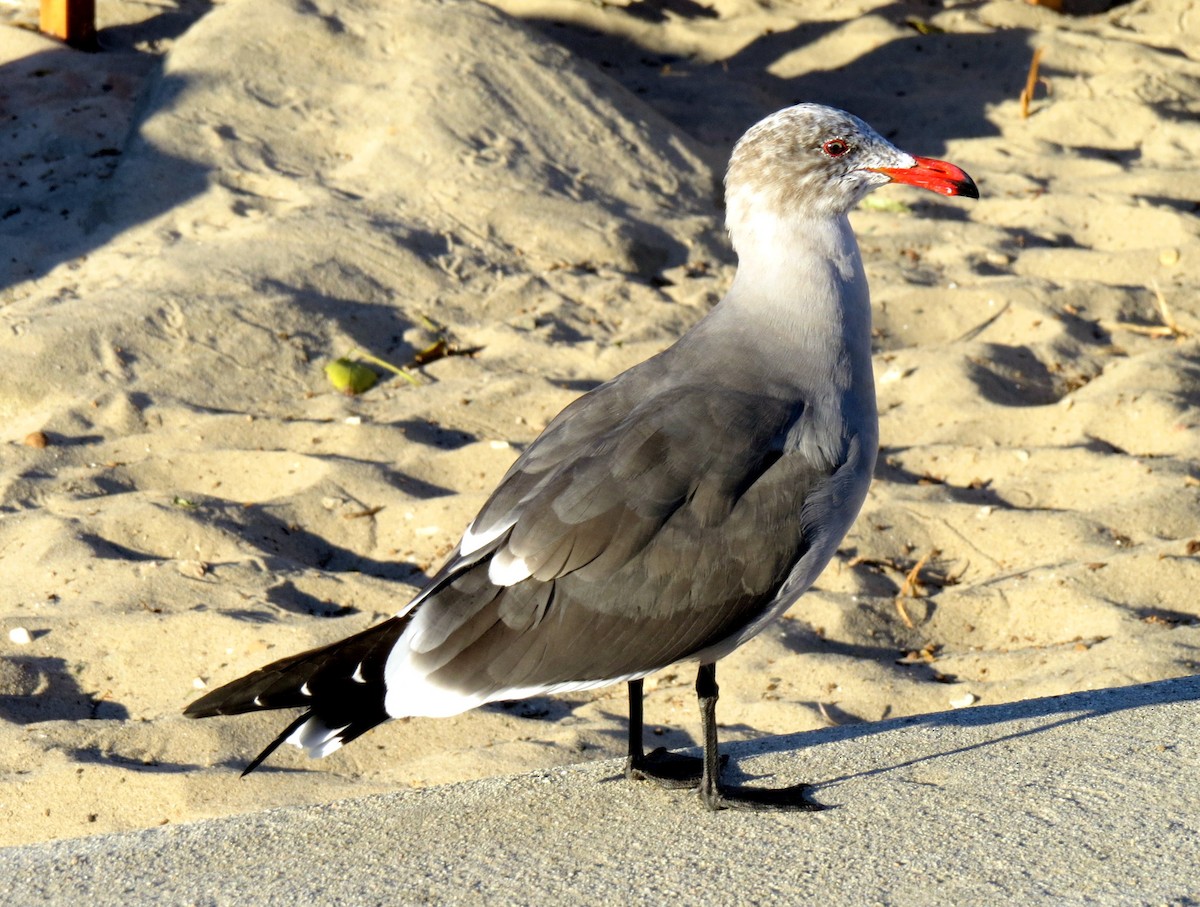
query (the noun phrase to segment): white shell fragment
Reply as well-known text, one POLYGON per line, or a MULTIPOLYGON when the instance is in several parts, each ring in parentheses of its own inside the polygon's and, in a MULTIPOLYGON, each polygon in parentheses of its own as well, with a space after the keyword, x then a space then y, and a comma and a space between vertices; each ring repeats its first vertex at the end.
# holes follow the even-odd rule
POLYGON ((204 578, 208 572, 208 566, 205 562, 194 560, 182 560, 177 563, 177 570, 182 576, 193 579, 200 580, 204 578))

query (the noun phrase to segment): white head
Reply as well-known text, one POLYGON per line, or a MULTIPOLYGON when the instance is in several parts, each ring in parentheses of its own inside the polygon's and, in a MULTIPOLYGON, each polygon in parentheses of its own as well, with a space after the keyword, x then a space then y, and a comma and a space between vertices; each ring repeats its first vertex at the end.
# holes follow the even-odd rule
POLYGON ((847 214, 867 193, 889 182, 902 182, 950 196, 978 197, 978 191, 970 177, 958 167, 938 160, 913 156, 896 148, 859 118, 837 109, 814 104, 800 104, 777 112, 752 127, 735 146, 726 177, 727 223, 736 238, 738 225, 765 213, 776 217, 825 218, 847 214))

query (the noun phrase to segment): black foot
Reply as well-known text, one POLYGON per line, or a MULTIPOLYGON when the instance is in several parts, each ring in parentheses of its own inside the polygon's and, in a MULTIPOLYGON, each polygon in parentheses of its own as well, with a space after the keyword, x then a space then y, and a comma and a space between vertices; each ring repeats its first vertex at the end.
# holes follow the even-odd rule
POLYGON ((763 811, 819 811, 829 808, 810 800, 804 795, 810 786, 803 783, 788 787, 777 788, 738 787, 719 785, 713 790, 707 790, 702 787, 699 792, 702 801, 709 810, 740 809, 763 811))
MULTIPOLYGON (((669 751, 665 747, 660 747, 641 757, 631 757, 626 760, 626 777, 632 780, 650 780, 662 787, 672 789, 693 789, 698 787, 701 782, 703 774, 703 758, 683 755, 669 751)), ((728 756, 721 756, 722 768, 728 762, 728 756)))

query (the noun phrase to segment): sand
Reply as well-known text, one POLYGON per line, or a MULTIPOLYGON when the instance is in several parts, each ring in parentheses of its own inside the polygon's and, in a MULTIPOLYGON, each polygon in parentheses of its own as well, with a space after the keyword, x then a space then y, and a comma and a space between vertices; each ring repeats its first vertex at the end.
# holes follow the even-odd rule
MULTIPOLYGON (((977 178, 983 197, 972 203, 890 186, 854 214, 876 305, 882 447, 877 477, 863 514, 819 583, 781 621, 721 664, 723 737, 738 739, 1183 676, 1200 662, 1200 195, 1200 9, 1193 2, 1137 2, 1078 19, 1021 3, 751 2, 611 4, 244 0, 98 4, 103 54, 77 54, 27 30, 32 3, 0 4, 0 14, 0 624, 0 845, 138 828, 615 757, 624 749, 623 688, 487 708, 450 720, 393 722, 324 761, 288 750, 245 781, 237 772, 280 728, 283 715, 191 722, 179 714, 190 698, 280 655, 351 634, 399 608, 446 552, 520 448, 573 397, 667 345, 721 296, 735 265, 721 225, 718 181, 733 140, 757 118, 799 99, 843 105, 913 152, 952 159, 977 178), (352 398, 331 389, 323 365, 358 348, 400 365, 434 345, 450 353, 352 398), (1035 47, 1044 79, 1023 117, 1019 97, 1035 47)), ((648 680, 647 718, 664 746, 694 743, 698 724, 686 665, 648 680)))

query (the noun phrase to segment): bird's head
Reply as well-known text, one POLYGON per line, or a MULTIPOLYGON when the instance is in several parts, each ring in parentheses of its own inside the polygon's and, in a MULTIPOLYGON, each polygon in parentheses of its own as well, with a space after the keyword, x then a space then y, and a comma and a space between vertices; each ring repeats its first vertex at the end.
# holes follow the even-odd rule
POLYGON ((859 118, 838 109, 814 104, 800 104, 777 112, 752 127, 735 146, 725 182, 731 230, 739 218, 747 218, 765 205, 778 216, 825 217, 845 214, 872 190, 890 182, 905 183, 949 196, 980 197, 974 182, 962 169, 943 161, 914 156, 896 148, 859 118))

